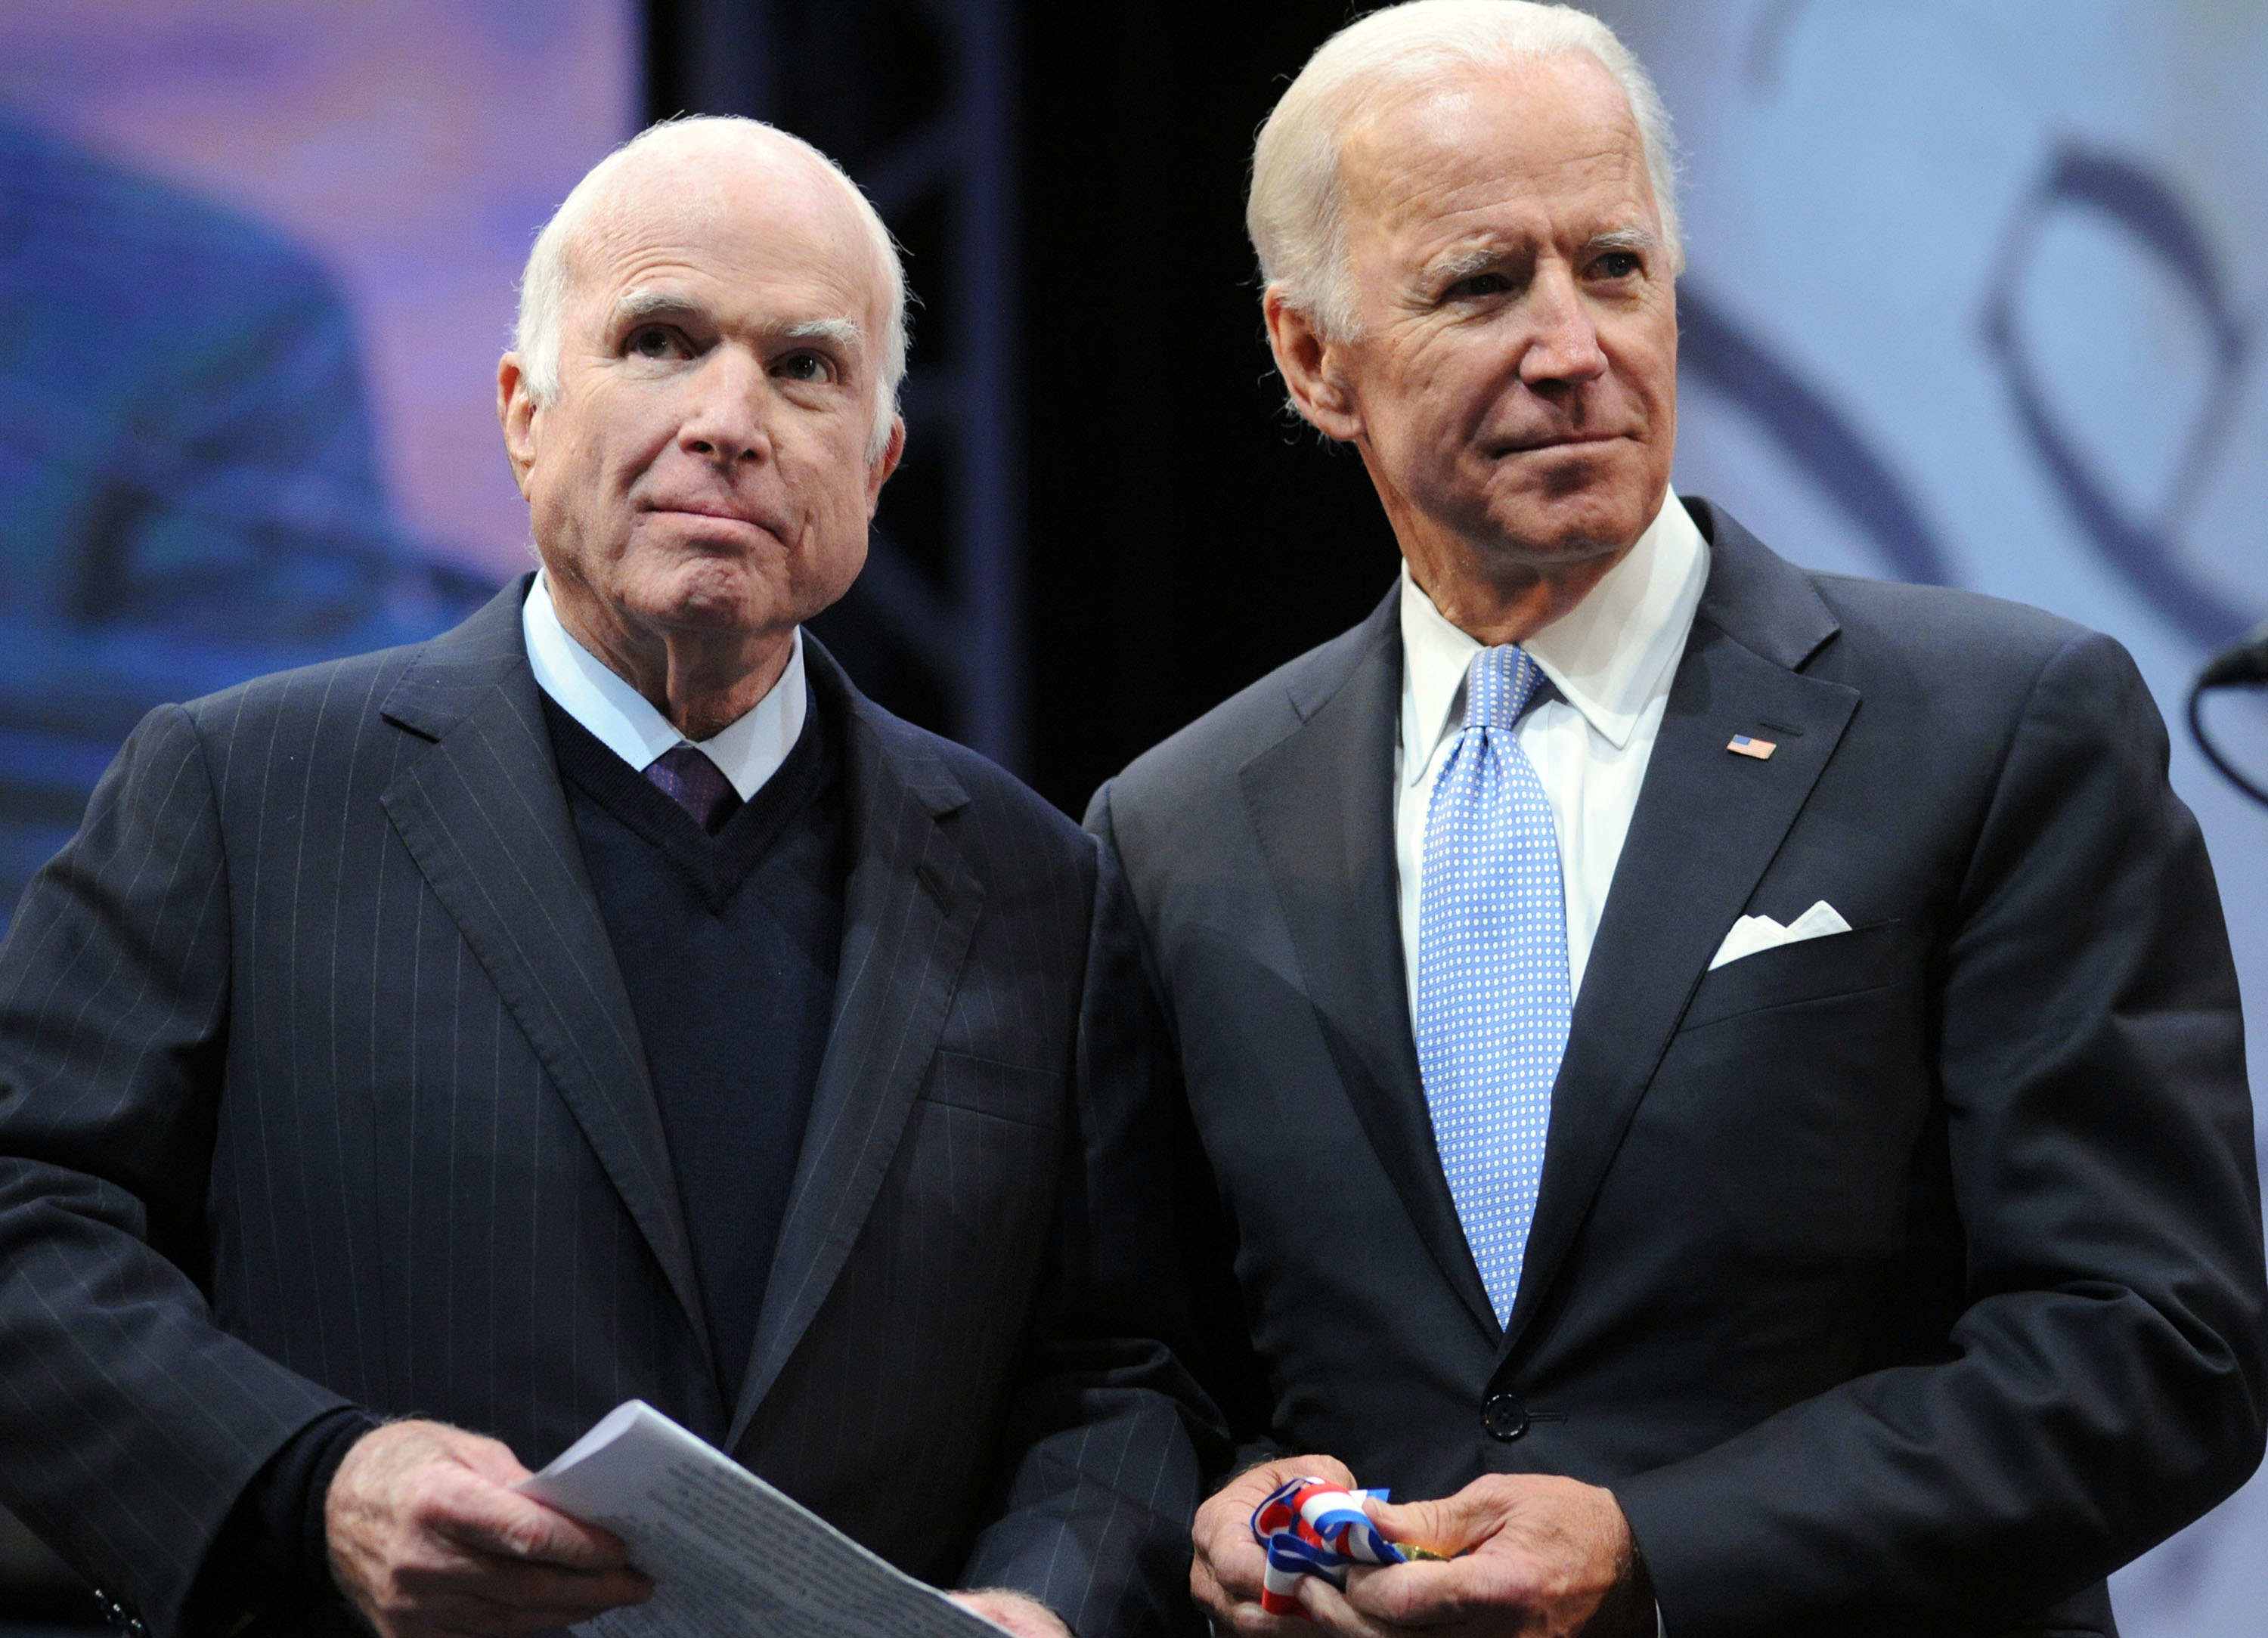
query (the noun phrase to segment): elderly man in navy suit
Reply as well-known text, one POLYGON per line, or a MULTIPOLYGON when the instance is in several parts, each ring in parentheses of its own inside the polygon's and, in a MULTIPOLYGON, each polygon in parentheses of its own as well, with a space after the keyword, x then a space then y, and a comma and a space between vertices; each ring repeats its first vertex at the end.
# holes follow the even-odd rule
POLYGON ((2165 733, 2130 659, 2111 641, 2034 611, 1962 594, 1805 572, 1772 554, 1719 508, 1673 495, 1679 244, 1663 112, 1640 67, 1594 18, 1515 0, 1423 0, 1367 16, 1324 46, 1285 93, 1257 140, 1249 209, 1274 356, 1299 413, 1361 454, 1402 548, 1399 582, 1364 624, 1263 679, 1136 762, 1099 794, 1088 817, 1131 889, 1113 967, 1156 1000, 1150 1076, 1181 1081, 1201 1135, 1245 1309, 1246 1370, 1221 1386, 1254 1463, 1200 1511, 1194 1587, 1218 1622, 1251 1638, 1305 1630, 1263 1608, 1254 1506, 1299 1476, 1394 1488, 1381 1528, 1452 1557, 1297 1583, 1302 1612, 1344 1638, 1425 1634, 2111 1634, 2104 1576, 2233 1490, 2259 1460, 2268 1382, 2258 1202, 2235 984, 2211 871, 2193 819, 2167 787, 2165 733))
POLYGON ((532 253, 498 407, 542 567, 433 643, 266 679, 145 719, 95 796, 83 830, 27 891, 0 964, 0 1498, 99 1583, 112 1620, 136 1632, 290 1632, 516 1633, 560 1627, 646 1596, 618 1543, 510 1487, 622 1399, 644 1398, 898 1564, 1035 1638, 1163 1631, 1186 1620, 1187 1530, 1210 1414, 1163 1346, 1178 1295, 1146 1277, 1162 1208, 1140 1155, 1156 1130, 1146 1096, 1095 1088, 1076 1064, 1098 861, 1093 841, 998 768, 880 711, 801 628, 859 572, 870 516, 902 449, 903 283, 888 234, 854 186, 808 145, 748 121, 696 120, 656 129, 606 160, 570 196, 532 253))

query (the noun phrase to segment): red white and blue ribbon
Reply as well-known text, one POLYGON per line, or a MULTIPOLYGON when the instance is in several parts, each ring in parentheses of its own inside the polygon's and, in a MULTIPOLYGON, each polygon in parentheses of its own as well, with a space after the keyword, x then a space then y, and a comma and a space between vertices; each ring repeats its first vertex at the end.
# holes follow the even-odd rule
POLYGON ((1402 1550, 1379 1532, 1363 1506, 1367 1500, 1388 1501, 1387 1489, 1344 1489, 1321 1479, 1304 1478, 1290 1480, 1269 1495, 1251 1516, 1252 1534, 1267 1554, 1261 1605, 1270 1613, 1282 1615, 1299 1613, 1297 1586, 1301 1576, 1314 1575, 1344 1591, 1347 1568, 1356 1565, 1390 1566, 1409 1561, 1402 1550))

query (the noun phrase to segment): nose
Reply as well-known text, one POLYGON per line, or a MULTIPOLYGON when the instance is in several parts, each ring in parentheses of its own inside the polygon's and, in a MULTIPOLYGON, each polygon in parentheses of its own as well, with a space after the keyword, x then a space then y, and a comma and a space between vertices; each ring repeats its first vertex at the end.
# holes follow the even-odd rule
POLYGON ((745 463, 760 464, 771 456, 765 413, 769 402, 762 364, 743 349, 725 344, 712 349, 687 379, 685 401, 677 432, 677 443, 683 452, 727 469, 745 463))
POLYGON ((1533 389, 1546 390, 1555 384, 1577 385, 1602 377, 1609 366, 1600 342, 1594 319, 1577 286, 1572 269, 1563 265, 1540 269, 1529 289, 1528 302, 1529 337, 1521 362, 1521 380, 1533 389))

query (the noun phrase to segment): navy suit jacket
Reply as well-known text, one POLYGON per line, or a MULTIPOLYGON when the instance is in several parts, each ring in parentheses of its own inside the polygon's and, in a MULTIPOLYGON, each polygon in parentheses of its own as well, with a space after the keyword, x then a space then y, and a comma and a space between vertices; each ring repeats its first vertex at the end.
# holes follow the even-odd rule
POLYGON ((2230 1492, 2259 1460, 2268 1379, 2259 1209, 2236 988, 2210 865, 2191 817, 2167 787, 2164 729, 2124 650, 2059 619, 1982 597, 1800 571, 1697 501, 1712 565, 1590 959, 1555 1089, 1540 1198, 1514 1310, 1500 1330, 1464 1241, 1434 1149, 1408 1013, 1390 819, 1402 653, 1395 596, 1361 626, 1275 672, 1137 761, 1097 796, 1088 822, 1123 864, 1133 910, 1108 945, 1116 983, 1152 992, 1147 1074, 1182 1085, 1199 1132, 1247 1319, 1242 1367, 1214 1377, 1256 1450, 1329 1451, 1405 1498, 1446 1495, 1487 1472, 1563 1473, 1615 1489, 1646 1561, 1672 1636, 2112 1631, 2102 1577, 2230 1492), (1855 929, 1706 969, 1737 916, 1793 917, 1824 898, 1855 929), (1770 760, 1727 753, 1735 733, 1775 742, 1770 760))
POLYGON ((80 834, 31 885, 0 957, 0 1499, 151 1628, 169 1632, 232 1504, 290 1435, 343 1402, 438 1417, 496 1436, 539 1466, 623 1399, 647 1399, 917 1576, 1020 1587, 1057 1606, 1085 1637, 1165 1629, 1185 1619, 1186 1531, 1208 1413, 1157 1337, 1174 1323, 1143 1252, 1159 1229, 1139 1152, 1159 1130, 1145 1098, 1076 1072, 1098 856, 1090 837, 983 758, 895 719, 860 696, 815 642, 806 647, 814 694, 843 745, 850 859, 835 1016, 751 1355, 722 1398, 674 1179, 630 1002, 580 854, 521 639, 522 579, 459 629, 431 643, 269 678, 146 718, 99 787, 80 834))

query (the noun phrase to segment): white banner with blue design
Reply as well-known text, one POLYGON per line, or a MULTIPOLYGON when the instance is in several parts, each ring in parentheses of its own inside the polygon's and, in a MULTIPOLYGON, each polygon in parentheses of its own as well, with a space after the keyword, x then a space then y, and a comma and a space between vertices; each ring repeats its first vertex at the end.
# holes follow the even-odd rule
MULTIPOLYGON (((2257 0, 1911 0, 1896 5, 1816 0, 1607 0, 1597 6, 1656 73, 1686 151, 1679 490, 1718 499, 1780 551, 1812 565, 1969 587, 2044 607, 2115 635, 2136 655, 2175 735, 2173 777, 2210 840, 2247 999, 2253 1085, 2268 1087, 2268 818, 2208 768, 2181 725, 2188 687, 2205 660, 2268 615, 2268 15, 2257 0)), ((2268 1479, 2116 1578, 2113 1599, 2127 1638, 2250 1638, 2268 1627, 2268 1479)), ((2268 775, 2268 696, 2217 696, 2207 722, 2240 763, 2268 775)))

